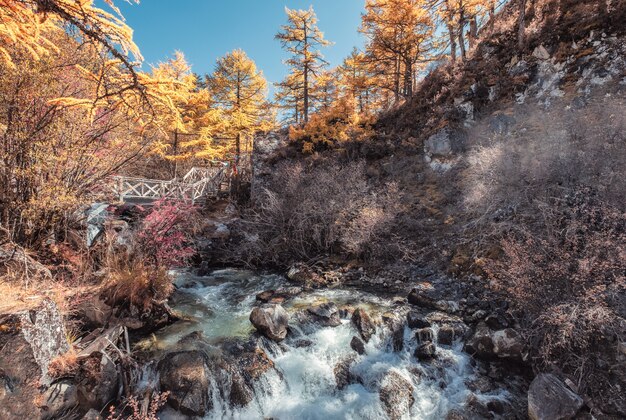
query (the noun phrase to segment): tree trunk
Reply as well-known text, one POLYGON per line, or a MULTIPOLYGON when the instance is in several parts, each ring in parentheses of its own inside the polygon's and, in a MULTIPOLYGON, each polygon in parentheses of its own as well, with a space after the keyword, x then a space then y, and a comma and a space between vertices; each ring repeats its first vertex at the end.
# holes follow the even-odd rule
POLYGON ((413 79, 412 64, 409 60, 405 60, 405 82, 404 95, 407 99, 411 97, 413 93, 412 88, 413 90, 413 79))
POLYGON ((450 39, 450 53, 451 61, 454 62, 456 61, 456 46, 457 48, 456 41, 456 37, 454 33, 454 29, 452 25, 450 24, 447 25, 450 39))
POLYGON ((399 57, 396 56, 395 60, 395 64, 394 85, 394 89, 395 101, 397 102, 399 101, 400 93, 400 61, 399 57))
POLYGON ((307 65, 305 65, 304 70, 304 80, 303 103, 303 109, 304 123, 306 124, 308 121, 309 100, 308 79, 308 74, 309 70, 307 65))
POLYGON ((178 152, 178 133, 177 128, 174 133, 173 151, 174 157, 174 159, 173 178, 176 178, 177 176, 178 164, 178 160, 176 156, 178 152))
POLYGON ((241 153, 241 135, 239 132, 236 137, 236 147, 235 164, 238 170, 239 170, 238 166, 239 166, 240 157, 241 153))
POLYGON ((474 47, 474 46, 477 39, 478 31, 478 27, 477 16, 474 16, 470 21, 469 43, 470 50, 474 47))
POLYGON ((526 4, 526 0, 519 0, 520 4, 519 9, 518 32, 518 47, 520 51, 523 50, 525 43, 525 34, 526 4))
POLYGON ((466 21, 464 11, 464 7, 462 4, 459 9, 459 15, 458 34, 459 46, 462 60, 465 61, 466 59, 466 50, 464 36, 465 23, 466 21))

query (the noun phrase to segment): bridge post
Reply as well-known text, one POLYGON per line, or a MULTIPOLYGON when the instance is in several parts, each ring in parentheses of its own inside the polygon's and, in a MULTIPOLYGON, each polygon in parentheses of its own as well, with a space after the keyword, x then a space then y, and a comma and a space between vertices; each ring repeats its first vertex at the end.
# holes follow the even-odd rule
POLYGON ((118 189, 119 201, 123 203, 124 202, 123 185, 123 177, 118 177, 118 189))

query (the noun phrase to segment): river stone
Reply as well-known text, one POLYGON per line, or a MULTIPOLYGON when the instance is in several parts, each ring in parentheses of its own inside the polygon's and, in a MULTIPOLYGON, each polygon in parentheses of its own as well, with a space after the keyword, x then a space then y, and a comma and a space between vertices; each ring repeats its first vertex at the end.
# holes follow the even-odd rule
POLYGON ((239 372, 235 371, 231 371, 230 376, 230 380, 229 387, 230 385, 229 400, 231 407, 243 407, 249 404, 254 398, 254 394, 252 390, 245 381, 243 377, 239 372))
POLYGON ((287 329, 289 320, 289 316, 282 306, 275 304, 264 304, 260 307, 254 308, 250 316, 250 321, 260 333, 271 340, 278 342, 284 340, 287 335, 287 329))
POLYGON ((450 345, 454 342, 455 336, 455 332, 454 328, 450 325, 444 325, 439 328, 437 335, 437 340, 438 344, 443 345, 450 345))
POLYGON ((360 355, 366 354, 365 353, 365 345, 363 341, 358 337, 354 336, 351 341, 350 344, 351 348, 355 351, 360 355))
POLYGON ((436 354, 436 346, 432 342, 428 341, 423 343, 417 347, 414 354, 417 359, 421 360, 425 360, 432 359, 436 354))
POLYGON ((409 328, 413 329, 422 328, 427 328, 431 326, 431 323, 423 316, 417 312, 413 311, 407 313, 407 321, 409 328))
POLYGON ((359 308, 355 310, 351 319, 352 324, 354 325, 359 332, 362 338, 365 342, 369 342, 370 339, 375 332, 375 328, 373 323, 371 319, 367 313, 363 309, 359 308))
POLYGON ((583 406, 583 399, 566 387, 555 375, 542 373, 537 376, 530 385, 528 396, 528 415, 531 420, 542 420, 569 419, 573 418, 583 406))
POLYGON ((434 336, 433 334, 433 330, 430 328, 423 328, 416 331, 416 339, 417 337, 419 343, 429 342, 433 341, 434 336))
POLYGON ((414 390, 413 385, 401 375, 394 371, 390 371, 385 376, 381 382, 379 397, 383 407, 390 419, 399 419, 408 414, 415 401, 413 394, 414 390))
POLYGON ((204 356, 200 351, 187 351, 168 353, 159 363, 158 367, 161 391, 169 391, 168 401, 171 406, 184 414, 192 416, 204 416, 211 407, 211 402, 209 398, 209 391, 210 373, 204 356))
POLYGON ((307 311, 311 314, 315 316, 316 322, 323 326, 329 326, 333 327, 337 326, 341 324, 337 305, 333 302, 327 302, 329 303, 324 303, 308 308, 307 311))
POLYGON ((333 372, 335 377, 336 384, 338 389, 343 389, 351 383, 353 382, 354 378, 350 371, 351 364, 355 361, 355 356, 351 355, 337 363, 334 368, 333 372))

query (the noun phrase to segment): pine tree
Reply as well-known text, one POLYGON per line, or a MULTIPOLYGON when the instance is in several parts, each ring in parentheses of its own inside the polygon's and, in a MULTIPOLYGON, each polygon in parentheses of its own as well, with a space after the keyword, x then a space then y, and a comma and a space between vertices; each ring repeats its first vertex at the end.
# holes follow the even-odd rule
MULTIPOLYGON (((311 90, 314 79, 327 64, 319 49, 330 44, 317 26, 317 17, 312 7, 307 10, 293 10, 284 8, 288 18, 288 23, 282 26, 280 31, 275 37, 291 56, 286 62, 291 69, 292 79, 300 79, 298 85, 301 81, 301 89, 292 89, 292 94, 296 95, 301 94, 302 114, 304 122, 308 121, 311 108, 311 90)), ((293 103, 299 103, 301 98, 294 98, 293 103)))

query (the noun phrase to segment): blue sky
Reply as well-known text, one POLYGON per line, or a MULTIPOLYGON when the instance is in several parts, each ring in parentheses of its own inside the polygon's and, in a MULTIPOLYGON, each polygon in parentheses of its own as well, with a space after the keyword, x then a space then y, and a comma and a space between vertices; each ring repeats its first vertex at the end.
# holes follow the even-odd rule
POLYGON ((283 62, 286 57, 274 36, 286 19, 284 7, 303 9, 312 5, 318 16, 318 25, 325 35, 334 45, 324 49, 324 55, 331 65, 338 65, 354 46, 362 47, 363 41, 357 30, 365 1, 360 0, 143 0, 138 4, 130 5, 121 0, 116 1, 127 21, 134 30, 134 39, 145 58, 144 69, 149 69, 149 64, 155 64, 170 57, 176 49, 182 51, 192 66, 194 72, 202 74, 211 72, 217 58, 234 49, 241 48, 254 60, 270 82, 279 82, 287 72, 283 62))

